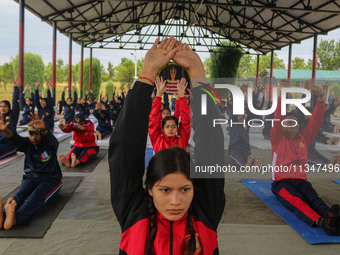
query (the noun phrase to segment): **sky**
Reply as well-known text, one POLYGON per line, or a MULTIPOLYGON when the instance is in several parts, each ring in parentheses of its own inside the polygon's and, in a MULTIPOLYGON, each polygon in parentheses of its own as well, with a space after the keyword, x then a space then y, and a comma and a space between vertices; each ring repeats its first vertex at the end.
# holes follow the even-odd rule
MULTIPOLYGON (((0 0, 0 65, 10 61, 18 54, 19 44, 19 6, 14 0, 0 0)), ((53 28, 48 24, 43 22, 36 16, 25 10, 25 37, 24 46, 25 52, 31 52, 41 56, 45 64, 47 64, 52 61, 52 36, 53 28)), ((133 51, 128 50, 93 49, 93 56, 99 59, 102 64, 107 67, 109 60, 115 67, 119 64, 121 58, 125 57, 134 60, 133 51)), ((313 39, 308 39, 299 44, 293 44, 292 51, 292 57, 300 57, 306 59, 312 59, 313 39)), ((68 56, 69 38, 57 32, 57 59, 62 58, 65 64, 68 63, 68 56)), ((322 40, 326 40, 335 39, 336 41, 340 40, 340 29, 332 31, 326 36, 318 36, 318 44, 322 40)), ((73 53, 72 60, 73 64, 79 62, 80 58, 80 46, 74 42, 72 45, 73 53)), ((288 60, 288 46, 279 51, 275 51, 287 66, 288 60)), ((137 59, 141 59, 145 55, 146 51, 137 50, 136 55, 137 59)), ((209 56, 209 53, 198 53, 203 60, 209 56)), ((85 58, 89 57, 89 49, 85 48, 84 53, 85 58)))

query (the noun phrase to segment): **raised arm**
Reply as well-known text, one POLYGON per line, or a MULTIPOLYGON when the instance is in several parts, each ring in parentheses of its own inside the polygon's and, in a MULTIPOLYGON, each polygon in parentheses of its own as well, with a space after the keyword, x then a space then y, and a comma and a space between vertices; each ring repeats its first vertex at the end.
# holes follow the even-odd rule
MULTIPOLYGON (((209 95, 207 95, 207 114, 202 116, 201 111, 202 104, 201 99, 201 95, 206 94, 205 90, 210 90, 203 84, 207 83, 202 62, 198 55, 185 44, 184 46, 180 45, 175 57, 174 61, 188 70, 190 75, 193 87, 192 92, 191 108, 193 113, 192 118, 192 125, 194 130, 195 152, 195 167, 206 166, 217 166, 215 165, 225 166, 223 136, 222 130, 220 126, 213 127, 213 119, 218 118, 218 113, 215 104, 209 95), (200 89, 204 86, 204 90, 200 89)), ((224 209, 225 204, 224 183, 224 174, 214 176, 215 178, 208 174, 199 173, 195 182, 197 189, 195 192, 193 204, 196 212, 202 212, 206 217, 199 219, 216 231, 224 209)))
POLYGON ((161 114, 161 104, 162 96, 166 88, 166 84, 165 86, 166 81, 163 81, 163 78, 156 77, 155 86, 156 84, 157 90, 157 95, 154 99, 152 106, 151 112, 149 116, 149 134, 152 145, 155 146, 156 143, 157 145, 157 140, 161 138, 161 121, 162 123, 161 114))
POLYGON ((146 54, 141 75, 149 79, 139 79, 134 85, 133 89, 129 91, 126 101, 117 121, 114 132, 110 140, 109 155, 109 161, 111 185, 111 202, 115 213, 123 231, 129 227, 132 219, 138 218, 142 206, 146 213, 147 205, 145 198, 146 194, 142 182, 145 165, 144 161, 148 128, 148 119, 151 108, 151 95, 153 88, 151 81, 155 79, 157 73, 173 56, 175 52, 171 48, 174 44, 174 38, 166 39, 158 45, 159 39, 157 39, 152 47, 146 54))
POLYGON ((75 85, 73 88, 74 90, 74 94, 73 105, 74 109, 77 105, 77 97, 78 99, 77 95, 77 91, 75 85))
POLYGON ((181 121, 179 125, 179 132, 178 130, 179 135, 183 140, 183 144, 187 144, 189 140, 190 136, 191 126, 191 113, 189 104, 185 96, 185 88, 187 87, 188 83, 187 83, 185 78, 182 78, 178 83, 177 81, 178 94, 179 98, 177 101, 180 117, 181 115, 181 121))
MULTIPOLYGON (((159 139, 161 135, 161 121, 162 123, 161 116, 161 97, 157 96, 156 96, 152 104, 152 108, 151 111, 149 115, 149 132, 150 140, 153 146, 157 143, 157 139, 159 139)), ((151 99, 151 94, 150 97, 151 99)))
POLYGON ((53 104, 53 102, 54 104, 53 99, 50 88, 51 87, 50 83, 48 83, 47 88, 47 97, 48 107, 52 110, 54 110, 53 104))
MULTIPOLYGON (((192 118, 192 124, 194 132, 195 152, 195 167, 216 166, 225 166, 224 149, 224 140, 221 126, 213 127, 213 119, 218 119, 219 117, 216 106, 210 96, 206 94, 205 90, 201 90, 200 87, 192 89, 193 97, 191 103, 191 108, 193 113, 192 118), (207 100, 207 115, 201 115, 201 95, 205 93, 207 100)), ((197 189, 195 196, 196 206, 208 216, 209 223, 212 229, 216 230, 222 216, 225 204, 224 183, 224 174, 212 176, 206 175, 201 176, 202 179, 196 179, 197 189)))
POLYGON ((15 82, 14 87, 14 89, 12 99, 12 110, 9 128, 14 132, 16 132, 16 125, 18 121, 20 112, 19 99, 19 93, 18 82, 15 82))
POLYGON ((304 128, 301 132, 302 136, 304 137, 306 142, 306 146, 309 146, 316 136, 322 125, 323 119, 324 119, 325 109, 325 98, 321 87, 312 87, 312 91, 314 92, 318 99, 314 109, 311 117, 306 128, 304 128))
POLYGON ((65 96, 65 91, 67 87, 66 85, 63 89, 62 95, 61 98, 62 105, 65 106, 66 105, 65 96))
POLYGON ((36 109, 41 109, 41 105, 39 99, 40 101, 39 90, 40 81, 38 80, 35 85, 35 96, 34 101, 35 99, 35 106, 38 108, 36 109))
POLYGON ((281 97, 279 96, 278 98, 277 107, 274 113, 274 118, 272 119, 279 120, 274 122, 270 133, 270 139, 272 147, 272 148, 276 146, 279 142, 283 135, 283 128, 281 124, 281 121, 284 120, 284 116, 281 115, 281 97))

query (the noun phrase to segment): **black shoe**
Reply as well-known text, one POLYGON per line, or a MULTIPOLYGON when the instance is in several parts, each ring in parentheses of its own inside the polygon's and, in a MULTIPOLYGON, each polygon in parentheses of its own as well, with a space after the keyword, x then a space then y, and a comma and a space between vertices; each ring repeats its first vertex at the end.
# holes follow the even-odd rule
POLYGON ((335 235, 338 233, 336 232, 340 232, 340 228, 338 231, 338 225, 339 213, 339 205, 337 204, 335 205, 334 205, 330 208, 328 217, 320 219, 318 225, 320 227, 325 231, 327 235, 335 235))
POLYGON ((317 226, 323 229, 327 235, 334 235, 336 234, 335 219, 336 218, 325 217, 327 218, 320 218, 317 226))

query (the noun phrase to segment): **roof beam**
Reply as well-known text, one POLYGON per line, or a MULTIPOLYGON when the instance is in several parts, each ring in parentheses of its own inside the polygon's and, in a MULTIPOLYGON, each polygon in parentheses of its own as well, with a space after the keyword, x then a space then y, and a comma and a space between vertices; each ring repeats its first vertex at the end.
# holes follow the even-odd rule
POLYGON ((48 19, 52 16, 58 15, 58 16, 63 14, 63 13, 71 11, 84 6, 94 3, 98 3, 104 1, 102 0, 90 0, 88 1, 78 5, 75 5, 69 8, 66 8, 62 10, 58 10, 53 13, 42 17, 42 20, 45 21, 50 20, 48 19))
MULTIPOLYGON (((217 0, 213 2, 211 1, 203 1, 202 5, 211 6, 230 7, 258 9, 280 10, 295 11, 313 12, 329 14, 339 14, 339 10, 335 10, 329 9, 327 10, 313 9, 312 6, 306 6, 303 8, 292 8, 288 7, 278 6, 276 4, 268 3, 254 4, 256 5, 249 4, 239 3, 220 1, 217 0)), ((165 3, 177 3, 183 5, 200 5, 202 1, 196 1, 190 0, 192 1, 164 0, 125 0, 125 2, 148 2, 150 3, 155 2, 160 3, 158 2, 165 3)), ((109 0, 113 2, 119 0, 109 0)))
MULTIPOLYGON (((201 26, 205 28, 228 28, 238 30, 244 30, 265 31, 263 30, 274 32, 290 33, 297 32, 295 33, 311 34, 315 34, 315 32, 301 31, 298 32, 290 30, 283 30, 272 28, 265 29, 265 28, 248 27, 242 28, 234 26, 227 26, 221 23, 219 25, 215 24, 216 25, 205 25, 197 24, 197 26, 201 26)), ((98 23, 119 24, 139 24, 144 26, 149 25, 156 25, 153 23, 144 22, 130 21, 126 21, 122 22, 118 21, 93 21, 79 20, 75 20, 71 22, 74 23, 98 23)), ((59 23, 64 22, 69 22, 71 21, 63 20, 54 20, 59 23)), ((172 26, 182 26, 184 25, 180 25, 172 24, 172 26)))

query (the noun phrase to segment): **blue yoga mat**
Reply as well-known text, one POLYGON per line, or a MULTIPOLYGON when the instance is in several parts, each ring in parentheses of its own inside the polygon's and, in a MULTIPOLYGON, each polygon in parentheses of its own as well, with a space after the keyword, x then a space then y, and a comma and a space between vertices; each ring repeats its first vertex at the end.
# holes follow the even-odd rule
POLYGON ((264 202, 277 214, 289 225, 310 244, 329 243, 340 243, 340 236, 329 236, 320 228, 314 228, 305 223, 298 218, 292 212, 287 209, 279 202, 275 196, 271 191, 271 185, 272 181, 245 180, 242 180, 242 183, 246 186, 256 195, 264 202))
POLYGON ((151 148, 147 148, 145 155, 145 170, 148 166, 149 162, 153 155, 153 149, 151 148))
POLYGON ((338 184, 340 184, 340 180, 333 180, 335 179, 331 180, 338 184))

